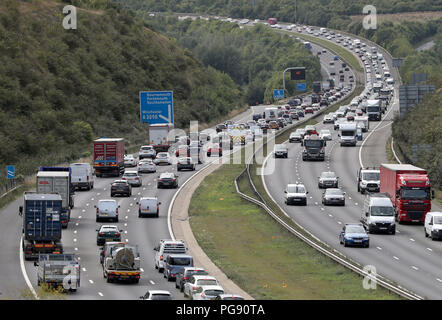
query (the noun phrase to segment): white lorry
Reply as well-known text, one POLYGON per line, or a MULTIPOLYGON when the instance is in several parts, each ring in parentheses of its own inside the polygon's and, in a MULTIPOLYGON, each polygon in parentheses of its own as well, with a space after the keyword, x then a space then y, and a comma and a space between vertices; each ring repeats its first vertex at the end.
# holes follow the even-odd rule
POLYGON ((367 132, 369 129, 369 121, 368 116, 356 116, 354 120, 357 126, 357 127, 361 127, 362 131, 363 132, 367 132))
POLYGON ((357 139, 356 137, 357 131, 357 127, 356 123, 352 122, 350 123, 343 123, 339 125, 339 132, 338 136, 340 137, 340 145, 343 146, 345 145, 356 146, 357 139))
POLYGON ((173 130, 174 126, 173 124, 150 124, 149 127, 149 145, 152 145, 156 152, 167 152, 171 144, 174 143, 175 137, 169 140, 169 133, 173 130))
POLYGON ((276 107, 269 107, 264 110, 264 117, 267 122, 272 121, 276 121, 278 117, 278 108, 276 107))

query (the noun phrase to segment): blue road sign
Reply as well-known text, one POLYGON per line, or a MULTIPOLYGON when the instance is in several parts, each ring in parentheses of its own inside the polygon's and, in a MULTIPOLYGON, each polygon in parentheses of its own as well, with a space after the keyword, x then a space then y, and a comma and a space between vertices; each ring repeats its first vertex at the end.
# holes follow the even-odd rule
POLYGON ((274 89, 273 92, 273 96, 275 100, 280 99, 284 99, 284 90, 282 89, 274 89))
POLYGON ((297 86, 297 91, 306 91, 306 83, 298 83, 297 86))
POLYGON ((6 167, 7 171, 7 179, 14 179, 15 177, 15 166, 11 165, 9 165, 6 167))
POLYGON ((173 91, 157 91, 153 92, 141 91, 140 94, 140 119, 142 123, 157 124, 164 124, 173 123, 173 91))

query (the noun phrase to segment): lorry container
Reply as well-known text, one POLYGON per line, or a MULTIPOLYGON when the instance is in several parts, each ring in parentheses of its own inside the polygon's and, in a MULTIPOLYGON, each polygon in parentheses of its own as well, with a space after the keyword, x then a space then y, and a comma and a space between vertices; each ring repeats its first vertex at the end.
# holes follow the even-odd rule
POLYGON ((66 290, 75 292, 80 285, 80 264, 73 253, 67 254, 39 254, 38 261, 33 263, 37 268, 38 287, 44 284, 56 287, 61 286, 66 290))
POLYGON ((95 174, 97 177, 101 177, 104 175, 109 175, 118 176, 124 172, 124 138, 101 138, 94 141, 93 147, 94 151, 94 164, 95 174))
POLYGON ((140 255, 137 246, 131 246, 126 243, 120 242, 107 242, 103 252, 103 275, 107 280, 107 282, 124 281, 134 283, 139 283, 141 273, 140 264, 140 255))
POLYGON ((303 146, 302 160, 304 161, 311 160, 315 160, 324 161, 325 159, 325 151, 326 141, 320 138, 318 135, 314 134, 309 136, 304 139, 302 144, 303 146))
POLYGON ((381 119, 381 112, 382 114, 381 105, 381 101, 378 99, 374 100, 367 100, 366 103, 366 112, 369 120, 375 120, 380 121, 381 119))
POLYGON ((63 248, 61 242, 62 232, 61 217, 62 203, 62 199, 60 195, 56 193, 46 193, 24 192, 24 204, 18 208, 23 220, 23 237, 22 244, 25 260, 36 259, 40 253, 63 253, 63 248))
POLYGON ((41 166, 39 170, 40 171, 65 172, 69 172, 69 207, 72 209, 74 206, 74 199, 73 197, 75 193, 75 189, 73 184, 72 181, 72 171, 71 167, 63 167, 45 166, 41 166))
POLYGON ((431 198, 434 197, 434 193, 431 189, 430 181, 426 170, 409 164, 381 164, 380 169, 380 192, 385 193, 389 196, 395 208, 395 212, 398 222, 419 222, 423 223, 427 212, 431 211, 431 198))
POLYGON ((170 146, 174 141, 171 136, 169 141, 169 134, 174 128, 173 124, 153 124, 149 126, 149 145, 152 145, 156 152, 167 152, 170 146))
POLYGON ((69 179, 69 172, 61 171, 39 171, 37 174, 37 184, 36 189, 37 193, 58 193, 62 199, 62 203, 60 215, 60 220, 63 228, 67 228, 70 219, 70 215, 71 209, 69 203, 70 196, 69 179))

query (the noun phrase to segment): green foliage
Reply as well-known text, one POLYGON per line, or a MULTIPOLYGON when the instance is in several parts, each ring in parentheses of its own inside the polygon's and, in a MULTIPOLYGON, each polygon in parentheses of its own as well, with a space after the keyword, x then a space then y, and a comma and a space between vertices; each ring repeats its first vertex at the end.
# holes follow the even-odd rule
MULTIPOLYGON (((189 50, 184 51, 173 42, 147 28, 145 23, 131 13, 108 1, 79 0, 54 2, 50 0, 16 1, 0 1, 0 55, 2 59, 0 66, 0 139, 2 143, 0 150, 0 169, 7 164, 16 164, 18 174, 30 175, 39 165, 63 163, 85 155, 91 148, 91 141, 99 136, 124 137, 132 144, 143 144, 147 135, 147 127, 139 122, 139 90, 174 90, 175 126, 183 128, 187 127, 190 119, 205 122, 227 116, 233 109, 242 107, 242 95, 237 86, 228 75, 211 68, 206 68, 189 50), (77 11, 78 30, 65 30, 62 26, 62 8, 67 2, 84 8, 77 11)), ((4 174, 0 174, 0 183, 4 182, 4 174)))

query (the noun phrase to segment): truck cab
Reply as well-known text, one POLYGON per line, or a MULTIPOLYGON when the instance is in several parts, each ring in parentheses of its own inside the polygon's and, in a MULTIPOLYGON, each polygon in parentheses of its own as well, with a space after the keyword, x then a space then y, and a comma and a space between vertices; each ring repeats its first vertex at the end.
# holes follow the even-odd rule
POLYGON ((366 112, 369 119, 370 120, 375 120, 380 121, 381 119, 381 111, 382 113, 381 106, 381 101, 378 99, 374 100, 367 100, 366 103, 366 112))
POLYGON ((325 151, 326 141, 320 138, 318 135, 314 134, 315 135, 309 135, 304 137, 303 144, 302 160, 304 161, 309 160, 317 160, 324 161, 325 159, 325 151))
POLYGON ((340 145, 343 146, 345 145, 356 146, 357 140, 356 136, 357 134, 357 127, 356 123, 352 122, 353 123, 343 123, 339 125, 339 131, 338 135, 340 139, 340 145))
POLYGON ((364 200, 363 209, 361 215, 361 222, 369 233, 380 232, 386 232, 390 234, 395 234, 395 228, 396 230, 395 221, 394 208, 392 203, 390 199, 387 195, 380 193, 376 193, 372 194, 368 194, 364 200))

